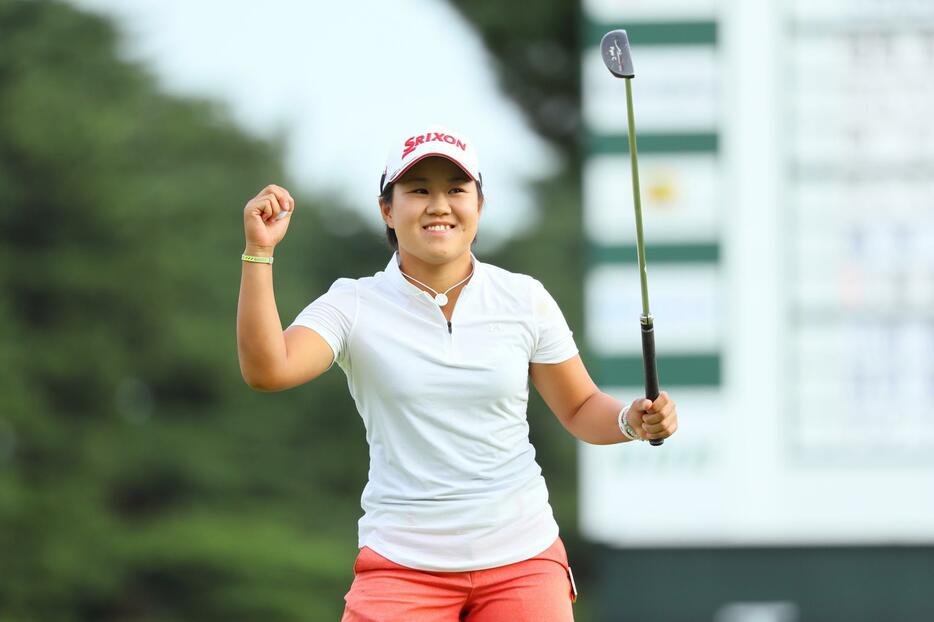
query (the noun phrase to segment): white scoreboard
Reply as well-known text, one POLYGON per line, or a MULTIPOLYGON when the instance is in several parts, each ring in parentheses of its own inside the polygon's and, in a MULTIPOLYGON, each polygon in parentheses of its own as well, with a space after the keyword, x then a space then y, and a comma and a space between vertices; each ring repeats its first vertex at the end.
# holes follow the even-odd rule
POLYGON ((934 3, 892 0, 732 2, 584 0, 585 46, 581 53, 587 153, 584 173, 584 228, 591 256, 585 285, 587 362, 601 388, 628 402, 643 394, 638 316, 641 311, 629 166, 624 83, 606 72, 597 49, 603 32, 627 28, 636 75, 633 87, 643 201, 649 293, 655 322, 660 384, 679 402, 680 431, 663 445, 580 446, 580 509, 583 534, 600 542, 624 547, 920 543, 934 541, 934 3))

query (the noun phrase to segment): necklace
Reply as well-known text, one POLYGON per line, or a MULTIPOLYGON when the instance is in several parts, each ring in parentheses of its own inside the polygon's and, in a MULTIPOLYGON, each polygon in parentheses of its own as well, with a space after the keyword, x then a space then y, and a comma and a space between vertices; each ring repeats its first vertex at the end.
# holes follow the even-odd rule
POLYGON ((438 292, 429 286, 406 274, 400 270, 401 273, 408 278, 425 287, 435 294, 433 301, 440 307, 445 306, 448 302, 447 293, 465 282, 473 275, 473 268, 467 277, 446 290, 445 292, 441 293, 438 292))

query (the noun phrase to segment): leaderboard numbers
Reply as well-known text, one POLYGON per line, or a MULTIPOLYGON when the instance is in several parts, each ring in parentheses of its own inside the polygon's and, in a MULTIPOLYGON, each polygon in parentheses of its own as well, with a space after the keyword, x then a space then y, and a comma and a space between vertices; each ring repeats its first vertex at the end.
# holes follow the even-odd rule
POLYGON ((822 9, 814 3, 795 2, 787 36, 793 62, 789 95, 791 192, 789 261, 792 403, 833 405, 815 412, 804 408, 789 437, 792 451, 810 460, 900 464, 934 462, 934 183, 934 122, 928 111, 934 110, 934 9, 920 11, 922 3, 832 3, 822 9), (876 432, 866 434, 868 420, 876 432))

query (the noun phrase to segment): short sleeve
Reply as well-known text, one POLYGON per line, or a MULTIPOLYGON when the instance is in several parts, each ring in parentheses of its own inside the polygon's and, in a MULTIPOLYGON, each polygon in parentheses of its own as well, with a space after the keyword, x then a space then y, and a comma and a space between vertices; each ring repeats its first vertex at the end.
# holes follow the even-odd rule
POLYGON ((293 322, 291 326, 303 326, 313 330, 323 337, 334 353, 334 361, 338 361, 347 352, 347 343, 356 313, 357 300, 356 293, 356 280, 343 278, 335 281, 326 293, 320 296, 303 309, 293 322))
POLYGON ((533 363, 558 363, 568 360, 578 352, 572 333, 557 303, 541 283, 533 278, 532 289, 532 302, 533 318, 536 329, 536 337, 535 348, 529 360, 533 363))

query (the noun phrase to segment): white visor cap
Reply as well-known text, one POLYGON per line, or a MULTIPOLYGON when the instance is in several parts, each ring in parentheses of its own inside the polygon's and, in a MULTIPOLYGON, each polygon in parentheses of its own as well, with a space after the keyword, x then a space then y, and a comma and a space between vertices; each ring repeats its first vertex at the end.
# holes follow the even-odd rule
POLYGON ((386 166, 380 181, 380 194, 387 185, 396 181, 415 164, 428 157, 437 156, 444 157, 455 163, 473 180, 480 184, 482 179, 479 169, 477 153, 472 141, 462 134, 438 126, 427 128, 421 132, 407 137, 392 146, 387 157, 386 166))

